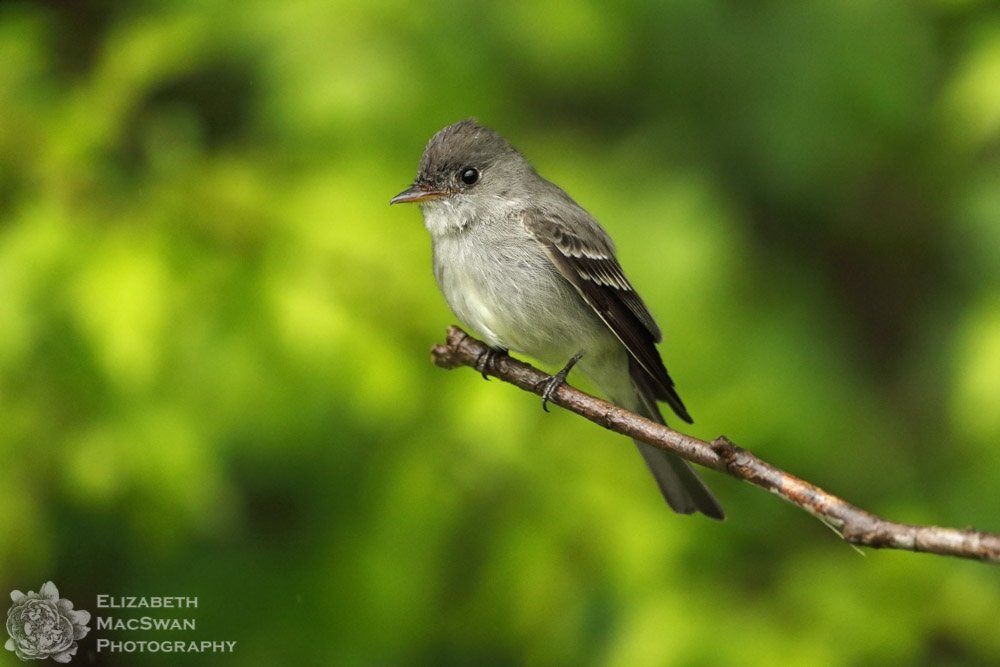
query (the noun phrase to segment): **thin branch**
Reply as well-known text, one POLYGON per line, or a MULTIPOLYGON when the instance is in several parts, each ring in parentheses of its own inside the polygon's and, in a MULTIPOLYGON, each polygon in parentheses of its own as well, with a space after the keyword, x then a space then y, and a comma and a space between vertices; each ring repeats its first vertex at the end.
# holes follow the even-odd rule
MULTIPOLYGON (((722 436, 710 443, 684 434, 589 395, 564 383, 552 396, 551 401, 608 429, 672 452, 687 460, 724 473, 765 489, 808 512, 835 530, 849 543, 874 548, 886 548, 933 553, 1000 563, 1000 535, 973 530, 895 523, 863 510, 820 488, 766 462, 722 436)), ((534 367, 505 355, 495 357, 485 370, 481 367, 489 348, 457 327, 450 327, 445 345, 436 345, 432 351, 434 364, 449 369, 464 365, 484 372, 530 392, 541 394, 547 375, 534 367)))

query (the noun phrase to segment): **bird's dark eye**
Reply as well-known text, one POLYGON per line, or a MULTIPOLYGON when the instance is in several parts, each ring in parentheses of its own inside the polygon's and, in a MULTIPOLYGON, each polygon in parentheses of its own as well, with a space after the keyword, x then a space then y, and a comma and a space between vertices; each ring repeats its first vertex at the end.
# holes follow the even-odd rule
POLYGON ((460 170, 460 178, 464 184, 471 185, 477 182, 479 178, 479 173, 475 168, 467 167, 460 170))

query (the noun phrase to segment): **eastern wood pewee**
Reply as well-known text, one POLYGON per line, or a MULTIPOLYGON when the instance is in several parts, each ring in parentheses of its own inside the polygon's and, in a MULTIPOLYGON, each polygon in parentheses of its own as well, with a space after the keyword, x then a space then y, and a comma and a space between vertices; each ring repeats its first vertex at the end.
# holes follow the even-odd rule
MULTIPOLYGON (((498 351, 516 351, 553 365, 579 358, 579 368, 616 404, 662 423, 656 400, 663 400, 683 421, 692 422, 656 349, 662 333, 617 261, 613 241, 595 219, 559 187, 538 175, 521 153, 493 131, 468 119, 439 130, 430 140, 422 156, 414 184, 393 198, 390 203, 419 202, 426 226, 432 237, 434 275, 454 314, 498 351)), ((681 513, 700 512, 717 520, 725 517, 720 504, 684 460, 649 445, 635 441, 671 509, 681 513)))

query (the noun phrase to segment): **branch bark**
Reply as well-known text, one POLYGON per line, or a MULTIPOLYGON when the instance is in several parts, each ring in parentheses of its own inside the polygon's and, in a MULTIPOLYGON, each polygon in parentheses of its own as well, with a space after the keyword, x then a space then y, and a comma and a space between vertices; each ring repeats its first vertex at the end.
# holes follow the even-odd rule
MULTIPOLYGON (((562 384, 549 401, 580 415, 605 428, 674 453, 687 460, 732 476, 769 491, 811 514, 832 528, 851 544, 873 548, 887 548, 931 553, 1000 563, 1000 535, 981 531, 892 522, 861 509, 819 487, 771 465, 722 436, 709 442, 686 435, 585 393, 567 384, 562 384)), ((446 342, 431 349, 434 364, 446 369, 468 366, 526 390, 540 395, 543 389, 542 382, 550 377, 534 367, 505 355, 498 356, 484 369, 479 366, 490 348, 453 325, 448 331, 446 342)))

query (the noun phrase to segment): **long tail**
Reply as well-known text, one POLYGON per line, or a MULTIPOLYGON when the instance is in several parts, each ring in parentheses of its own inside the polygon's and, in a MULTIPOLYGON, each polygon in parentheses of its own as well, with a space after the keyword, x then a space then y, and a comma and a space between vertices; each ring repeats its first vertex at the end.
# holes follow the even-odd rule
MULTIPOLYGON (((713 519, 721 520, 725 518, 724 510, 703 481, 685 461, 674 455, 643 442, 634 440, 648 467, 656 480, 662 494, 670 507, 676 512, 684 514, 699 512, 713 519)), ((666 424, 651 394, 640 382, 635 382, 638 402, 637 411, 645 417, 666 424)))
POLYGON ((637 446, 669 506, 677 513, 686 514, 700 512, 711 518, 721 520, 725 518, 724 510, 705 484, 685 461, 671 454, 635 439, 637 446))

